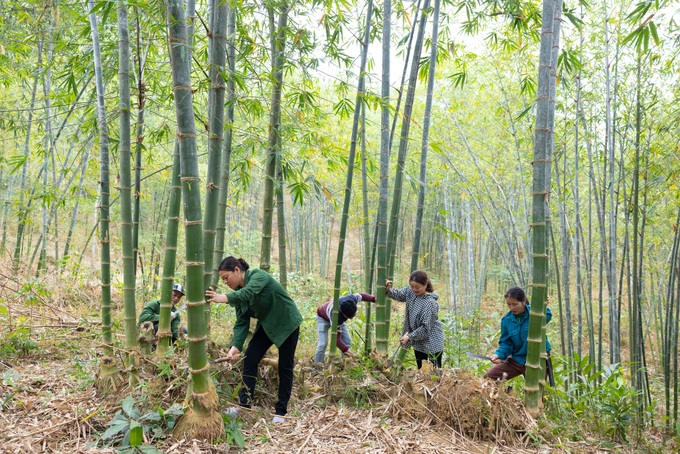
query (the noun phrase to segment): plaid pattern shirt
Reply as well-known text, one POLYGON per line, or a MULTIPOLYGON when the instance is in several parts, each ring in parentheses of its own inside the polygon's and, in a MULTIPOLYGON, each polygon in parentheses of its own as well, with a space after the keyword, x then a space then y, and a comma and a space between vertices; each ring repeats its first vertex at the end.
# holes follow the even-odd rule
POLYGON ((386 296, 398 301, 406 302, 404 320, 402 330, 402 336, 408 332, 409 340, 405 347, 413 346, 414 350, 425 353, 435 353, 442 352, 444 348, 444 336, 441 322, 438 319, 438 311, 439 307, 437 301, 439 297, 436 293, 428 293, 419 296, 414 293, 410 287, 405 287, 401 289, 391 289, 386 292, 386 296))

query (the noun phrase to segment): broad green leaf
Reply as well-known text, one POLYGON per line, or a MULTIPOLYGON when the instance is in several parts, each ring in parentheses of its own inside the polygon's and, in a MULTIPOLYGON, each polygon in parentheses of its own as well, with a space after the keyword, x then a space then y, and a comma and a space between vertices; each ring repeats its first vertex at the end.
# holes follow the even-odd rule
POLYGON ((141 424, 137 421, 131 420, 130 423, 130 435, 129 440, 130 446, 140 446, 143 442, 143 428, 141 424))
POLYGON ((126 432, 129 426, 128 420, 123 423, 118 423, 113 425, 106 430, 102 436, 103 440, 109 439, 120 434, 126 432))
POLYGON ((127 396, 121 403, 123 411, 129 416, 131 416, 133 408, 134 408, 134 398, 130 396, 127 396))
POLYGON ((237 446, 241 448, 245 446, 245 439, 243 435, 240 430, 236 429, 233 433, 233 436, 234 442, 237 446))
POLYGON ((158 411, 154 411, 152 412, 147 413, 139 418, 142 420, 145 421, 153 421, 158 422, 162 420, 162 416, 158 411))
POLYGON ((139 445, 136 449, 146 454, 161 454, 161 451, 160 451, 156 448, 152 446, 144 445, 140 446, 139 445))

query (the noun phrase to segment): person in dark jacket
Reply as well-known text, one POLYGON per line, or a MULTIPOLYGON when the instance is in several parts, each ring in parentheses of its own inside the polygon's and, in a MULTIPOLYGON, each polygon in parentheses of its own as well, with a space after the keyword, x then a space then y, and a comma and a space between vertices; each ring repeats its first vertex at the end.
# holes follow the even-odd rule
MULTIPOLYGON (((348 353, 351 345, 351 339, 347 326, 345 322, 355 317, 358 303, 362 301, 375 302, 376 298, 372 295, 364 293, 357 293, 344 296, 339 299, 339 305, 336 344, 343 354, 348 353)), ((331 327, 331 315, 333 308, 333 300, 329 300, 317 309, 317 329, 319 338, 317 349, 313 360, 317 363, 323 363, 329 338, 329 331, 331 327)))
MULTIPOLYGON (((508 380, 519 375, 525 375, 528 344, 528 335, 530 312, 530 306, 524 291, 518 287, 512 287, 504 295, 507 305, 510 310, 501 320, 501 335, 499 341, 499 347, 490 358, 495 365, 485 373, 483 377, 495 380, 508 380)), ((546 307, 546 323, 550 322, 552 315, 550 309, 546 307)), ((551 347, 546 336, 546 350, 549 358, 551 347)))
MULTIPOLYGON (((180 284, 173 284, 172 301, 171 324, 170 326, 172 334, 172 343, 175 343, 178 338, 178 331, 181 320, 180 313, 176 306, 179 304, 185 293, 183 286, 180 284)), ((160 319, 160 300, 155 300, 146 304, 139 316, 138 321, 138 326, 145 322, 153 322, 154 333, 157 333, 160 319)))
MULTIPOLYGON (((278 369, 279 375, 278 399, 275 405, 274 423, 282 423, 287 412, 287 406, 292 392, 294 359, 302 318, 296 305, 282 286, 268 272, 258 269, 250 270, 247 261, 230 256, 221 261, 218 272, 223 282, 234 291, 225 295, 216 293, 211 287, 204 293, 209 302, 228 304, 236 310, 236 321, 233 328, 234 333, 227 359, 233 362, 239 359, 249 329, 251 317, 258 320, 257 326, 245 353, 242 378, 243 384, 239 394, 239 405, 248 408, 252 405, 259 363, 271 346, 276 345, 279 351, 278 369)), ((239 411, 235 406, 225 411, 233 415, 239 411)))

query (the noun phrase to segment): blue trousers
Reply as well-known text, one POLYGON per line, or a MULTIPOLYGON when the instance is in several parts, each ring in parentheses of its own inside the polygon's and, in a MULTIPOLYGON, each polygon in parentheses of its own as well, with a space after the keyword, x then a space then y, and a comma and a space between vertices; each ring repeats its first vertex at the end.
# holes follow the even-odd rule
MULTIPOLYGON (((317 349, 313 360, 318 363, 324 363, 325 351, 327 347, 329 338, 329 333, 331 326, 331 322, 318 315, 316 317, 317 321, 318 341, 317 349)), ((346 324, 342 324, 340 327, 341 331, 341 338, 342 342, 349 346, 351 345, 351 338, 346 324)))

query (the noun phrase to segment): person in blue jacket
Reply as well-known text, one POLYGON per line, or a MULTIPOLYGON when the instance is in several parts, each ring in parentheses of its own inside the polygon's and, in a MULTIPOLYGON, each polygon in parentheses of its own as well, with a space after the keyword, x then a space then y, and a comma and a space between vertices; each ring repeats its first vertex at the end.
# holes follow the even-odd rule
MULTIPOLYGON (((495 365, 485 373, 484 377, 496 380, 508 380, 519 375, 525 375, 525 367, 528 345, 528 335, 530 312, 530 306, 524 291, 518 287, 512 287, 504 294, 506 302, 510 310, 503 318, 501 322, 501 335, 499 341, 499 347, 490 358, 495 365)), ((552 315, 550 309, 546 307, 546 323, 550 322, 552 315)), ((546 351, 548 355, 548 363, 550 363, 549 359, 551 347, 546 336, 546 351)))

